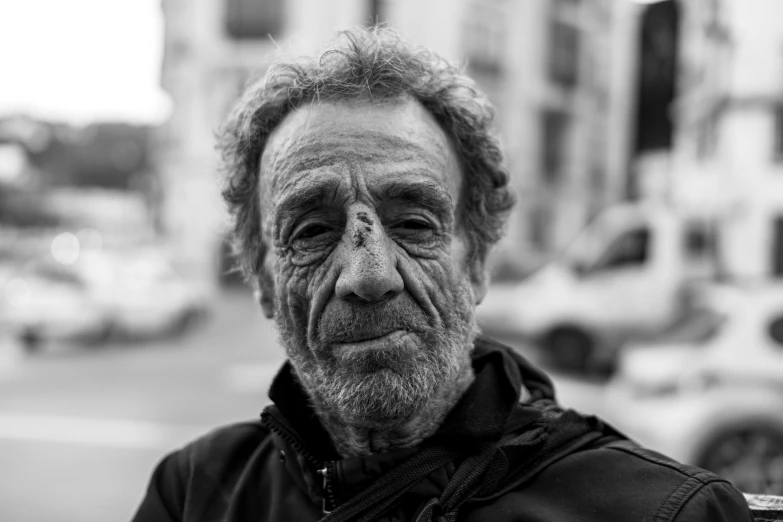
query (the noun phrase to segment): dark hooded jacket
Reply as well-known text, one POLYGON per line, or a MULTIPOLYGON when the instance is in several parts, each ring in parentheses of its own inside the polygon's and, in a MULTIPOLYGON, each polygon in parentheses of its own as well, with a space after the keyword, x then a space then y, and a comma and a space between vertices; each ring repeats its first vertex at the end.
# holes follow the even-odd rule
POLYGON ((432 520, 569 522, 574 521, 681 521, 740 522, 753 520, 742 494, 727 481, 711 473, 639 447, 599 419, 557 407, 551 380, 510 348, 479 337, 472 357, 476 380, 439 428, 421 447, 363 457, 340 458, 287 363, 272 383, 269 396, 275 404, 266 408, 259 421, 236 424, 216 430, 164 458, 154 472, 146 495, 133 522, 236 522, 346 520, 428 521, 432 520))

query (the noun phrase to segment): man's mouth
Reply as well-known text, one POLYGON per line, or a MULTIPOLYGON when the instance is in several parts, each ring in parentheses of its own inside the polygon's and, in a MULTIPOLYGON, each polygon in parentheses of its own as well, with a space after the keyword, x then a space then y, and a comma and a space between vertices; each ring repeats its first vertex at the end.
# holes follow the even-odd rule
POLYGON ((354 336, 348 339, 342 340, 336 343, 342 348, 350 349, 351 348, 379 348, 398 341, 410 333, 407 330, 394 329, 384 333, 372 334, 362 334, 354 336))

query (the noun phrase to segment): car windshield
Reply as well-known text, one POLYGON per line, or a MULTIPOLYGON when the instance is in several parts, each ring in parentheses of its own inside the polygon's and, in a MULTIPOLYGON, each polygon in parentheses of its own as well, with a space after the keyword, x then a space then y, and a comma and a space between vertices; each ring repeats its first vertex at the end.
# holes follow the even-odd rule
POLYGON ((591 224, 580 231, 575 237, 571 243, 555 256, 555 259, 564 265, 569 267, 576 271, 581 271, 587 267, 593 265, 601 253, 604 237, 607 233, 607 227, 599 220, 595 220, 591 224))
POLYGON ((574 271, 580 273, 593 272, 608 268, 613 268, 631 264, 642 264, 646 259, 651 235, 649 229, 641 224, 637 227, 632 226, 627 219, 621 219, 626 214, 607 212, 599 215, 580 231, 574 239, 557 257, 560 262, 574 271))
POLYGON ((725 315, 720 313, 715 310, 707 308, 694 308, 686 312, 661 333, 658 340, 669 343, 686 343, 701 344, 713 338, 717 335, 727 318, 725 315))

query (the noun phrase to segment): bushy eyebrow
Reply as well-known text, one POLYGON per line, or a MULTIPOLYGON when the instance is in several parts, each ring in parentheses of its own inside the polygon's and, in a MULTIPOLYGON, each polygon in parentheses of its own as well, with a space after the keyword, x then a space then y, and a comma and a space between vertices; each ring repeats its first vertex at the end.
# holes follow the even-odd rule
POLYGON ((384 202, 388 201, 399 202, 413 206, 419 206, 440 214, 449 213, 454 209, 454 203, 450 195, 442 186, 437 183, 403 181, 391 181, 382 185, 373 191, 378 199, 384 202))
POLYGON ((306 183, 299 183, 291 188, 288 193, 275 208, 274 217, 275 222, 278 223, 282 220, 295 215, 305 210, 319 206, 329 201, 333 201, 337 194, 340 184, 340 180, 333 178, 314 181, 310 181, 306 183))

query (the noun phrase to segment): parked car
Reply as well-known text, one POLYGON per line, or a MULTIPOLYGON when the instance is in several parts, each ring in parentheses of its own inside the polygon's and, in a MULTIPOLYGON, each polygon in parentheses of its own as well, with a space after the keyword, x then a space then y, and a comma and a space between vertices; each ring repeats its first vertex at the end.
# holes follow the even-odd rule
POLYGON ((92 297, 108 316, 112 326, 112 333, 117 337, 125 339, 146 339, 182 335, 205 317, 208 309, 206 294, 178 275, 164 255, 155 251, 136 251, 138 252, 105 253, 80 259, 74 268, 80 278, 89 287, 92 297))
POLYGON ((647 204, 624 204, 609 208, 596 218, 566 251, 533 275, 518 283, 492 286, 477 312, 479 325, 490 334, 525 339, 543 348, 543 354, 563 368, 580 371, 610 367, 620 346, 629 339, 654 335, 678 317, 691 286, 712 276, 715 269, 710 229, 696 217, 681 214, 670 208, 647 204))
POLYGON ((607 387, 607 418, 621 430, 641 443, 677 459, 708 469, 727 478, 744 492, 783 495, 783 285, 762 288, 715 288, 705 292, 698 306, 656 342, 630 345, 621 354, 617 373, 607 387))
POLYGON ((98 345, 107 339, 110 329, 110 325, 107 314, 92 298, 86 284, 65 268, 53 265, 33 265, 21 268, 5 269, 1 282, 3 297, 1 307, 4 327, 9 329, 27 351, 34 352, 46 344, 56 342, 98 345))
POLYGON ((10 329, 30 352, 51 341, 70 342, 96 345, 112 339, 145 340, 182 335, 205 318, 208 311, 207 295, 178 275, 163 254, 151 250, 82 255, 73 265, 64 265, 51 260, 37 260, 26 264, 24 268, 8 267, 0 271, 0 291, 16 295, 14 299, 0 299, 0 325, 10 329))

